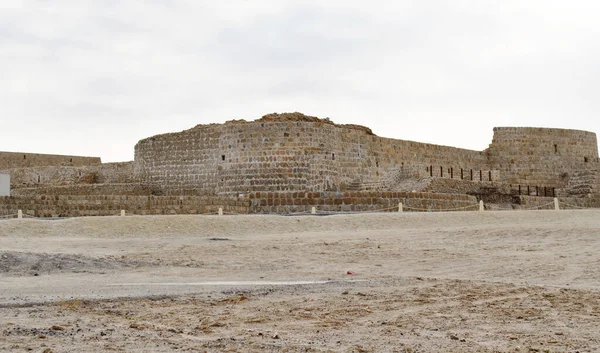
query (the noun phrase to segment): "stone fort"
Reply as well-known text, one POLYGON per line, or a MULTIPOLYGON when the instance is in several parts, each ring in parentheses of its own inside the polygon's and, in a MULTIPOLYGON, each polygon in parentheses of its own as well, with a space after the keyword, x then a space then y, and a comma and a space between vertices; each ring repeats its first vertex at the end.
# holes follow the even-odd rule
POLYGON ((0 152, 0 174, 10 174, 11 196, 0 198, 0 214, 9 214, 17 208, 36 216, 112 215, 123 209, 132 214, 210 213, 221 207, 230 213, 299 212, 314 207, 327 211, 361 211, 394 209, 401 202, 415 210, 467 209, 483 199, 489 206, 516 208, 545 203, 555 197, 582 208, 600 206, 600 177, 597 139, 595 133, 576 130, 522 127, 497 127, 488 149, 480 151, 379 137, 365 126, 336 124, 329 120, 296 113, 266 115, 256 121, 234 120, 221 124, 198 125, 188 130, 149 137, 136 143, 134 162, 101 163, 101 158, 6 152, 0 152))

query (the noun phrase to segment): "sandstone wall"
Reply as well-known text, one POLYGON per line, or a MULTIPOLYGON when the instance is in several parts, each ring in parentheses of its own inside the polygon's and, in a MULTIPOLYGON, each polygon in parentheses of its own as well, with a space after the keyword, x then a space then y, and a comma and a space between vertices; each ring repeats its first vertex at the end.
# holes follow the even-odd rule
POLYGON ((249 201, 229 198, 187 196, 120 196, 100 195, 96 196, 84 195, 38 195, 31 197, 0 197, 0 216, 15 214, 20 209, 26 214, 37 217, 66 217, 89 216, 102 216, 119 215, 121 210, 126 210, 127 214, 146 215, 169 214, 216 214, 219 208, 223 208, 225 212, 236 213, 248 213, 249 201))
POLYGON ((494 137, 492 143, 487 151, 491 168, 499 170, 500 181, 509 184, 554 187, 558 188, 566 186, 571 175, 576 171, 598 169, 598 147, 595 133, 585 131, 541 128, 513 127, 499 127, 494 129, 494 137))
POLYGON ((12 190, 11 196, 18 197, 33 197, 41 195, 53 196, 56 195, 86 196, 92 195, 95 196, 114 195, 125 196, 197 196, 192 194, 184 195, 165 195, 161 190, 157 190, 145 185, 129 183, 123 184, 80 184, 56 186, 52 185, 45 185, 36 187, 20 188, 12 190))
POLYGON ((89 157, 75 156, 59 155, 39 154, 12 152, 0 152, 0 170, 16 168, 22 168, 46 166, 83 166, 96 165, 101 163, 101 159, 98 157, 89 157))
POLYGON ((250 200, 250 213, 289 213, 302 212, 309 213, 314 206, 319 212, 345 212, 368 211, 397 212, 399 203, 403 203, 406 211, 432 211, 453 210, 458 211, 477 210, 477 200, 474 196, 450 194, 383 192, 358 192, 257 192, 246 195, 250 200))
POLYGON ((232 197, 198 196, 153 196, 131 195, 24 195, 17 197, 0 197, 0 216, 16 214, 19 209, 30 216, 41 217, 63 217, 119 215, 121 210, 126 210, 128 214, 144 215, 163 214, 215 214, 221 207, 226 214, 310 212, 313 205, 321 212, 382 211, 397 212, 400 201, 405 205, 406 211, 435 211, 450 210, 461 211, 478 209, 476 197, 465 195, 418 193, 365 192, 257 192, 246 195, 242 198, 232 197))
POLYGON ((109 163, 86 166, 45 166, 5 169, 0 172, 11 175, 11 184, 14 189, 26 187, 43 186, 55 186, 75 184, 117 183, 134 183, 133 170, 133 162, 124 162, 122 163, 109 163))
POLYGON ((423 176, 435 176, 470 179, 472 169, 475 179, 487 180, 498 172, 489 170, 486 153, 443 146, 375 137, 366 127, 336 125, 328 121, 316 119, 282 119, 260 119, 254 122, 234 121, 223 124, 201 125, 182 132, 155 136, 138 142, 135 148, 135 176, 140 182, 176 189, 196 189, 199 193, 231 195, 262 191, 344 191, 352 182, 377 182, 386 174, 402 168, 412 168, 423 176))

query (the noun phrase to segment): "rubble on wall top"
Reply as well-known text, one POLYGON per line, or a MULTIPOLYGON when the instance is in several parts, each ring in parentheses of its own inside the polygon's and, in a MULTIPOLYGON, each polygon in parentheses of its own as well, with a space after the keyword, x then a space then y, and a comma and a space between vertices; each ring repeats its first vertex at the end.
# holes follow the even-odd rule
MULTIPOLYGON (((292 113, 275 113, 267 114, 258 119, 254 121, 259 122, 311 122, 329 124, 337 127, 341 127, 358 130, 361 130, 370 135, 376 136, 375 135, 370 128, 361 125, 349 124, 336 124, 328 118, 321 119, 317 117, 313 116, 306 115, 297 111, 292 113)), ((241 119, 239 120, 231 120, 226 122, 226 124, 238 124, 249 123, 245 120, 241 119)))

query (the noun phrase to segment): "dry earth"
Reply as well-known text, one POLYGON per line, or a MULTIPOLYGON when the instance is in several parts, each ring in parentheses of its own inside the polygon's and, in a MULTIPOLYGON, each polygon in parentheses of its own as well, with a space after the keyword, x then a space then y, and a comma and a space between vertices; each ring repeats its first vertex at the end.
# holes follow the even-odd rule
POLYGON ((577 211, 541 211, 375 214, 289 217, 281 216, 169 216, 80 218, 54 221, 32 220, 0 220, 0 351, 15 352, 487 352, 600 352, 600 210, 577 211))

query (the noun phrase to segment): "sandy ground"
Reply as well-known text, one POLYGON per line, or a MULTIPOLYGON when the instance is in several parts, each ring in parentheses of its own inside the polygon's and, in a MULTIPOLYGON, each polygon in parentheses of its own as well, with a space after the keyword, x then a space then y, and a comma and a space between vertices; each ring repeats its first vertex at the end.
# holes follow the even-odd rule
POLYGON ((170 216, 81 218, 52 221, 30 220, 0 220, 0 351, 14 352, 376 352, 600 352, 600 210, 577 211, 539 211, 376 214, 289 217, 281 216, 170 216))

